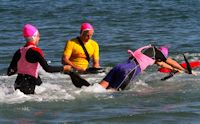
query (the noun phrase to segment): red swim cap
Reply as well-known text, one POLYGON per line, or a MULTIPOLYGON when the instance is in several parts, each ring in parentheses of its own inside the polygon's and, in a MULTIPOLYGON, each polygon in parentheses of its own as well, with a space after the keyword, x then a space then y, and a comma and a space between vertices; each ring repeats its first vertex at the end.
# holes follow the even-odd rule
POLYGON ((87 23, 83 23, 81 26, 80 30, 82 31, 87 30, 94 30, 91 24, 87 23))
POLYGON ((36 27, 30 24, 26 24, 23 28, 23 36, 26 37, 30 37, 34 36, 37 31, 38 31, 36 27))

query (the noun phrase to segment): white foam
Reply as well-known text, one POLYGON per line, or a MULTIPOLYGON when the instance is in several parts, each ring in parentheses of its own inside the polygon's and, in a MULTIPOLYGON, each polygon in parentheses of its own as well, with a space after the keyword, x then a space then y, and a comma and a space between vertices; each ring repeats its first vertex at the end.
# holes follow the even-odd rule
POLYGON ((88 92, 93 92, 97 93, 106 92, 106 89, 102 87, 102 86, 97 83, 96 83, 91 86, 87 87, 83 87, 83 91, 88 92))
MULTIPOLYGON (((40 86, 36 86, 35 93, 34 95, 26 95, 18 90, 15 91, 13 85, 14 87, 14 82, 16 78, 16 75, 12 76, 0 76, 0 103, 6 103, 10 104, 17 103, 22 103, 28 101, 39 101, 37 102, 44 101, 48 101, 67 100, 72 100, 76 98, 68 92, 68 88, 66 88, 66 82, 71 84, 70 79, 68 81, 69 76, 67 75, 62 74, 58 73, 52 74, 54 73, 46 73, 42 71, 40 71, 41 75, 41 78, 43 82, 40 86)), ((72 84, 71 87, 73 87, 72 84)))
POLYGON ((86 87, 84 86, 80 89, 74 92, 77 94, 81 94, 82 92, 93 93, 102 93, 109 92, 107 90, 97 83, 94 83, 93 85, 86 87))
MULTIPOLYGON (((102 87, 98 84, 102 79, 105 75, 106 74, 88 75, 83 75, 83 77, 89 81, 92 85, 88 87, 82 87, 81 89, 77 88, 73 85, 69 76, 64 74, 58 73, 47 73, 43 71, 40 71, 40 75, 43 82, 40 86, 36 86, 35 90, 36 94, 32 95, 26 95, 21 92, 18 90, 15 91, 13 86, 16 78, 16 75, 12 76, 0 76, 0 103, 6 103, 10 104, 17 103, 22 103, 28 101, 35 101, 40 102, 45 101, 72 100, 76 99, 77 95, 81 95, 86 93, 87 94, 88 93, 94 95, 91 93, 99 94, 103 96, 110 92, 116 92, 112 90, 107 90, 102 87)), ((127 91, 142 93, 158 92, 162 89, 156 88, 160 85, 164 85, 164 83, 171 83, 167 81, 163 82, 158 80, 162 77, 156 76, 159 74, 156 72, 153 73, 148 73, 142 74, 135 79, 134 81, 130 83, 130 87, 127 91), (157 86, 152 86, 151 84, 153 79, 154 82, 156 79, 157 86), (139 79, 138 81, 136 80, 139 79)), ((182 84, 186 83, 185 84, 189 81, 193 81, 194 87, 198 82, 199 84, 199 76, 200 70, 195 72, 199 75, 195 76, 184 74, 178 75, 176 75, 168 81, 182 82, 180 83, 182 84)), ((176 87, 177 83, 172 83, 172 86, 176 87)))

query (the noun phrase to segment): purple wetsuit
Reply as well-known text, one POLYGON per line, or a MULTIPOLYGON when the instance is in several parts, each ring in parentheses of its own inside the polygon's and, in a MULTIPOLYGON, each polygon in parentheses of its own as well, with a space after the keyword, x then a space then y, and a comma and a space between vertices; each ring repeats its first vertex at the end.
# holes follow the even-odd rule
MULTIPOLYGON (((109 84, 108 88, 113 88, 119 90, 124 90, 127 85, 141 72, 141 69, 137 61, 134 57, 130 58, 125 62, 119 64, 114 67, 111 70, 106 76, 103 80, 109 82, 109 84)), ((166 58, 162 52, 157 48, 153 46, 151 47, 150 47, 141 51, 143 54, 157 61, 166 61, 166 58)))
POLYGON ((122 90, 127 86, 129 82, 135 78, 141 71, 141 68, 140 67, 135 59, 130 59, 125 62, 117 65, 111 70, 103 80, 107 81, 108 83, 109 81, 109 87, 107 88, 114 88, 120 90, 118 89, 122 89, 122 90))

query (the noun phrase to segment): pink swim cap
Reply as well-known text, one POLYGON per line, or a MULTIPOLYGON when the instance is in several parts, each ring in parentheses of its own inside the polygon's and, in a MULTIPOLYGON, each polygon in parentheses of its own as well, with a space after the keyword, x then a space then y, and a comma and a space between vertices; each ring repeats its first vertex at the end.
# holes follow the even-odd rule
POLYGON ((23 36, 26 37, 30 37, 34 36, 37 31, 38 31, 36 27, 30 24, 26 24, 23 28, 23 36))
POLYGON ((160 46, 162 47, 159 47, 159 50, 166 56, 164 57, 168 57, 168 48, 164 46, 160 46))
POLYGON ((82 31, 87 30, 94 30, 91 24, 87 23, 83 23, 81 26, 80 30, 82 31))

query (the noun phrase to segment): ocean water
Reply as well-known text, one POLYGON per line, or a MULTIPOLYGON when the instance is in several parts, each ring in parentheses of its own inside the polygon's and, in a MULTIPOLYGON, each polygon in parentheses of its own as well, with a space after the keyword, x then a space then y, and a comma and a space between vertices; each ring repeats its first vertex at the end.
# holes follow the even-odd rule
POLYGON ((87 80, 95 85, 88 87, 84 87, 80 89, 74 87, 68 75, 57 73, 47 73, 40 69, 40 73, 43 83, 40 87, 36 87, 36 95, 25 95, 19 91, 14 91, 13 86, 16 76, 6 76, 6 72, 13 55, 16 50, 25 43, 21 31, 24 24, 29 23, 36 25, 39 29, 41 37, 39 45, 43 51, 50 65, 61 65, 60 61, 66 40, 78 36, 81 23, 85 22, 89 22, 94 26, 95 32, 93 38, 99 43, 100 49, 100 62, 102 67, 111 67, 127 59, 127 49, 134 50, 141 46, 149 44, 158 45, 167 45, 170 49, 169 55, 181 63, 184 59, 181 53, 185 53, 189 61, 199 61, 200 55, 200 34, 200 1, 196 0, 110 0, 37 0, 31 1, 21 0, 17 1, 11 0, 1 0, 0 5, 0 84, 0 123, 3 124, 109 124, 199 124, 200 120, 200 68, 194 70, 198 76, 183 74, 178 74, 166 81, 159 80, 167 74, 158 73, 156 65, 151 67, 137 77, 130 85, 127 90, 118 92, 106 91, 102 89, 96 84, 106 75, 105 73, 88 75, 81 75, 87 80))

